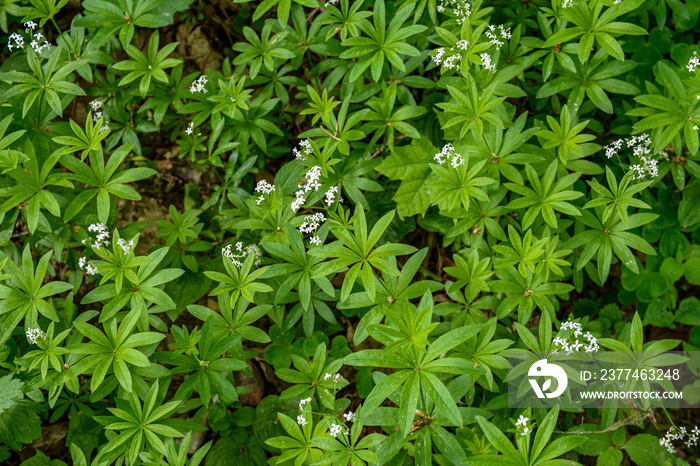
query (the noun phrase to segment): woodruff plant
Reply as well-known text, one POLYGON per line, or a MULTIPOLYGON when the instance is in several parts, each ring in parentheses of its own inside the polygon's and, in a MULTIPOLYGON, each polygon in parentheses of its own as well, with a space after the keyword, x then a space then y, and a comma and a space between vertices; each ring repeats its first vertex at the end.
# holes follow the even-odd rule
POLYGON ((700 348, 700 217, 698 5, 696 0, 473 0, 278 0, 219 2, 192 0, 7 0, 0 3, 0 27, 7 37, 0 68, 0 462, 11 465, 408 465, 687 465, 698 460, 696 425, 684 411, 637 410, 616 399, 602 410, 514 408, 508 406, 509 354, 520 349, 544 355, 700 348))

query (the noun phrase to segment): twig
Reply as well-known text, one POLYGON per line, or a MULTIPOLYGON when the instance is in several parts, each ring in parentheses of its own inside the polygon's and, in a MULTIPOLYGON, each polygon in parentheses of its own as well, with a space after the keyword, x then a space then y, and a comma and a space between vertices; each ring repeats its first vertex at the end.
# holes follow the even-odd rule
POLYGON ((332 134, 325 129, 325 128, 321 126, 320 128, 329 136, 336 140, 340 142, 342 142, 343 141, 336 136, 337 135, 332 134))
MULTIPOLYGON (((388 143, 387 145, 386 143, 381 146, 370 156, 370 160, 376 157, 388 147, 388 143)), ((409 137, 408 135, 401 135, 399 136, 394 138, 394 141, 398 141, 409 137)))

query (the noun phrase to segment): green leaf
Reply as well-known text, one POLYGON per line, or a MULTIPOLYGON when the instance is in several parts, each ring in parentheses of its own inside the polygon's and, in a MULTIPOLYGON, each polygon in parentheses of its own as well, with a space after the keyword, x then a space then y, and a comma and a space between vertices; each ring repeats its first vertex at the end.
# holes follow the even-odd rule
POLYGON ((426 189, 427 182, 431 172, 430 163, 432 162, 437 151, 427 138, 412 141, 411 145, 395 147, 389 156, 385 158, 377 169, 381 173, 393 180, 401 180, 400 186, 393 198, 397 205, 396 211, 400 219, 418 214, 424 215, 430 205, 432 196, 426 189))

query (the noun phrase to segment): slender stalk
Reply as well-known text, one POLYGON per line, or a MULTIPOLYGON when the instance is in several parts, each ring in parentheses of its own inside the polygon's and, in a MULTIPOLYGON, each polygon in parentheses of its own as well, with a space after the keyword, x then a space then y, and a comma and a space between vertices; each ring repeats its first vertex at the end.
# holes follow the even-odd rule
POLYGON ((44 98, 45 92, 46 91, 42 90, 40 95, 39 102, 39 111, 37 121, 37 131, 39 131, 41 127, 42 123, 42 109, 44 105, 44 98))

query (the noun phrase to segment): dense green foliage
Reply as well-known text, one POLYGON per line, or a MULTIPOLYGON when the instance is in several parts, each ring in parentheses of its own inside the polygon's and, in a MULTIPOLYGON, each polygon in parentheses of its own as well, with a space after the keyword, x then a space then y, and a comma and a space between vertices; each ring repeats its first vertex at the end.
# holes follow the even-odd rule
POLYGON ((0 73, 0 461, 13 465, 411 465, 688 465, 699 457, 693 442, 658 441, 670 426, 693 428, 690 411, 637 409, 615 400, 602 409, 509 409, 507 395, 508 351, 518 348, 548 354, 578 340, 572 329, 586 331, 586 351, 700 349, 700 196, 700 115, 699 0, 671 0, 314 0, 0 0, 0 28, 8 36, 0 73))

